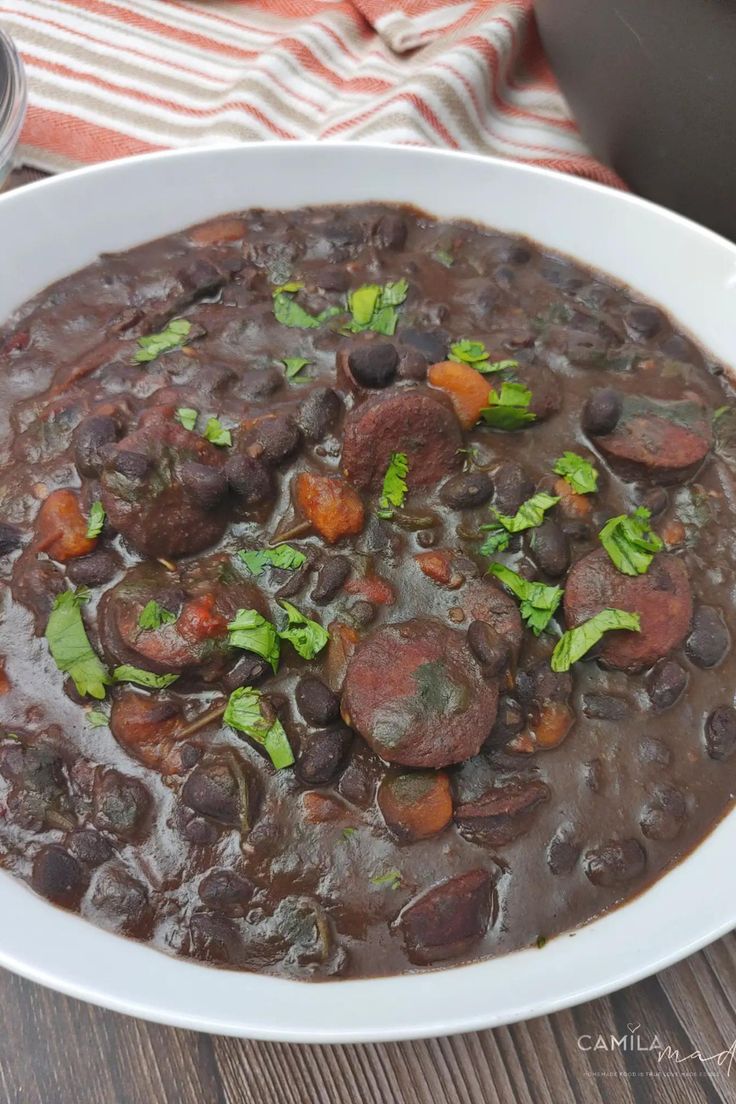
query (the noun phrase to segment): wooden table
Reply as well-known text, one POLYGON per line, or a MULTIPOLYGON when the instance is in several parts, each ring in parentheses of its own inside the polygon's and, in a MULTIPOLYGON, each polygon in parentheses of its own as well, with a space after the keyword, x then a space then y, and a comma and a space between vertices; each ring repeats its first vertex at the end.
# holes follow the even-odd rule
MULTIPOLYGON (((165 1028, 111 1013, 71 1000, 0 971, 0 1104, 212 1104, 526 1104, 722 1104, 736 1103, 736 934, 732 934, 684 962, 612 996, 564 1012, 493 1031, 415 1043, 334 1047, 307 1047, 249 1042, 165 1028), (656 1046, 678 1051, 682 1062, 656 1046)), ((41 174, 19 171, 6 186, 17 186, 41 174)))

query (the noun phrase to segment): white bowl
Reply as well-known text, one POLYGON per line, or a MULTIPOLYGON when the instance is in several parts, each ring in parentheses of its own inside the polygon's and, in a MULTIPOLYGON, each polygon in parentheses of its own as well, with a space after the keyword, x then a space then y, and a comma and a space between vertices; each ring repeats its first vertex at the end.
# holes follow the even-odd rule
MULTIPOLYGON (((612 275, 663 306, 719 358, 736 364, 736 247, 692 223, 636 198, 551 172, 489 158, 401 148, 299 143, 254 145, 151 155, 75 172, 0 197, 0 237, 4 253, 0 284, 0 319, 38 289, 93 260, 100 251, 121 250, 220 213, 257 206, 274 208, 377 200, 411 202, 442 218, 467 218, 526 235, 612 275)), ((0 877, 0 964, 38 982, 111 1009, 191 1029, 282 1041, 337 1042, 404 1039, 469 1031, 540 1015, 602 994, 642 978, 699 949, 736 925, 736 813, 730 813, 700 847, 644 894, 618 910, 545 946, 470 965, 393 978, 311 984, 215 969, 172 958, 92 926, 76 916, 57 910, 4 872, 0 877)))

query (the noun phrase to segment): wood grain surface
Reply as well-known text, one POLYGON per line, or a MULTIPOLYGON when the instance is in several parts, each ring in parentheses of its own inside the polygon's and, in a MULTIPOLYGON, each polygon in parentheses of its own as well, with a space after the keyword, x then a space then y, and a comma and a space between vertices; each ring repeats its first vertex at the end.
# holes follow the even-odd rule
MULTIPOLYGON (((616 994, 557 1014, 490 1031, 414 1043, 321 1047, 258 1043, 170 1029, 107 1012, 61 996, 0 970, 0 1103, 5 1104, 382 1104, 688 1104, 734 1104, 736 1100, 736 934, 732 934, 677 966, 616 994)), ((19 169, 5 187, 18 186, 42 175, 19 169)))

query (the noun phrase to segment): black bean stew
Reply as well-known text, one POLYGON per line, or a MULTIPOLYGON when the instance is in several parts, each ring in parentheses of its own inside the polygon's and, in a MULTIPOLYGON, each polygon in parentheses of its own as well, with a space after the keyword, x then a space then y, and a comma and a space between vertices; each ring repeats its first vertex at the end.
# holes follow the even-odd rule
POLYGON ((597 275, 521 240, 464 223, 442 224, 417 211, 372 205, 349 210, 253 211, 223 218, 100 262, 40 293, 0 332, 0 574, 0 861, 45 897, 102 925, 173 953, 231 967, 303 978, 375 975, 505 953, 577 926, 639 892, 699 841, 729 806, 736 783, 733 631, 736 416, 720 370, 659 311, 597 275))

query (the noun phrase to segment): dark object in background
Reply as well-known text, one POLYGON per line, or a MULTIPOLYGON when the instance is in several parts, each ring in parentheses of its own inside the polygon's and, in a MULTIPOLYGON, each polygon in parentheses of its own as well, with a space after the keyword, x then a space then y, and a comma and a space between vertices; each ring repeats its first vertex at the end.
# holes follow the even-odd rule
POLYGON ((537 18, 547 55, 585 138, 594 154, 616 170, 635 192, 693 218, 732 239, 736 239, 736 159, 733 154, 736 143, 736 3, 732 0, 536 0, 537 18))

